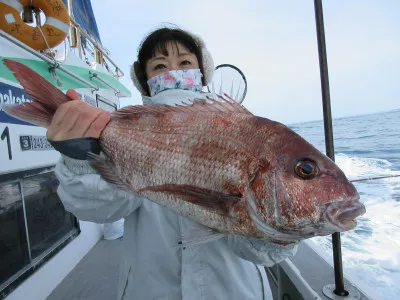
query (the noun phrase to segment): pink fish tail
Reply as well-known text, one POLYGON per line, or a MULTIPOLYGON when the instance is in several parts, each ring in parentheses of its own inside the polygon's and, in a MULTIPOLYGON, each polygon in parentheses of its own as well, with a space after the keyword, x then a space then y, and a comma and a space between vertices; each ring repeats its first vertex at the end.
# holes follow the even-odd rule
POLYGON ((34 101, 32 103, 28 102, 21 105, 4 105, 2 108, 4 112, 11 116, 24 121, 43 127, 48 127, 57 108, 62 104, 70 100, 66 95, 30 68, 18 62, 4 58, 3 62, 13 73, 15 78, 19 81, 27 95, 34 101))

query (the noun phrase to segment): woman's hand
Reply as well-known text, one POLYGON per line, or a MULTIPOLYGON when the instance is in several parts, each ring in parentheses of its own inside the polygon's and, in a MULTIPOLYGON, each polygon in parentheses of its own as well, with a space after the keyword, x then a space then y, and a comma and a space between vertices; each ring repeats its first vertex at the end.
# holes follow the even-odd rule
POLYGON ((99 136, 110 120, 111 113, 92 106, 80 100, 75 90, 69 89, 66 94, 72 101, 63 104, 57 109, 49 126, 47 132, 47 137, 49 140, 56 141, 64 140, 87 137, 99 138, 99 136))

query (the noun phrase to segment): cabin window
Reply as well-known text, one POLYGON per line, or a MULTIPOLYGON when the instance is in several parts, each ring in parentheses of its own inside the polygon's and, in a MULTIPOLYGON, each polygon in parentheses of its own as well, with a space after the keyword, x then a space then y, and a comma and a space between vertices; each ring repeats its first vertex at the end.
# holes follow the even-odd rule
POLYGON ((0 175, 0 294, 6 295, 31 274, 41 265, 60 250, 79 233, 79 227, 76 218, 65 210, 57 194, 58 181, 52 169, 47 168, 46 170, 41 169, 15 174, 0 175))
POLYGON ((117 109, 116 105, 108 101, 103 97, 99 95, 97 95, 97 106, 102 109, 110 112, 115 111, 117 109))
POLYGON ((29 263, 29 253, 27 245, 27 240, 24 219, 24 214, 20 186, 19 182, 14 183, 0 184, 0 284, 4 283, 9 278, 29 263))

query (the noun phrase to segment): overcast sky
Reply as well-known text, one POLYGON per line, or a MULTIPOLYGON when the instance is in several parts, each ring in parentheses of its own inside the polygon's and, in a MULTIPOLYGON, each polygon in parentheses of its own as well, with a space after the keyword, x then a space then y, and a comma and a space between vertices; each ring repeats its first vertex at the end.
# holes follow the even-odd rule
MULTIPOLYGON (((124 72, 125 76, 121 81, 132 90, 132 98, 121 101, 121 105, 141 104, 141 97, 130 81, 129 67, 136 58, 138 45, 146 34, 164 22, 170 22, 199 35, 204 39, 216 65, 224 63, 234 64, 244 72, 248 81, 248 94, 243 104, 255 114, 288 124, 298 122, 322 119, 322 112, 314 6, 314 0, 290 0, 275 1, 259 0, 247 1, 243 0, 161 1, 91 1, 104 47, 111 51, 111 56, 124 72), (109 8, 111 2, 115 7, 109 8)), ((328 0, 323 3, 333 117, 338 117, 370 113, 400 108, 400 0, 328 0)))

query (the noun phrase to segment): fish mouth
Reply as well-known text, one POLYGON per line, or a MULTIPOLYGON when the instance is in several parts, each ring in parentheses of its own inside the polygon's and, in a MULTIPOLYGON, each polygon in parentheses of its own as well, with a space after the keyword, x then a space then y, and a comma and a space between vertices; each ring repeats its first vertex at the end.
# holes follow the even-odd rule
POLYGON ((365 205, 359 202, 359 197, 358 197, 351 200, 334 202, 329 205, 325 213, 326 219, 336 227, 340 229, 339 231, 347 231, 355 228, 357 224, 356 218, 366 213, 365 205))

